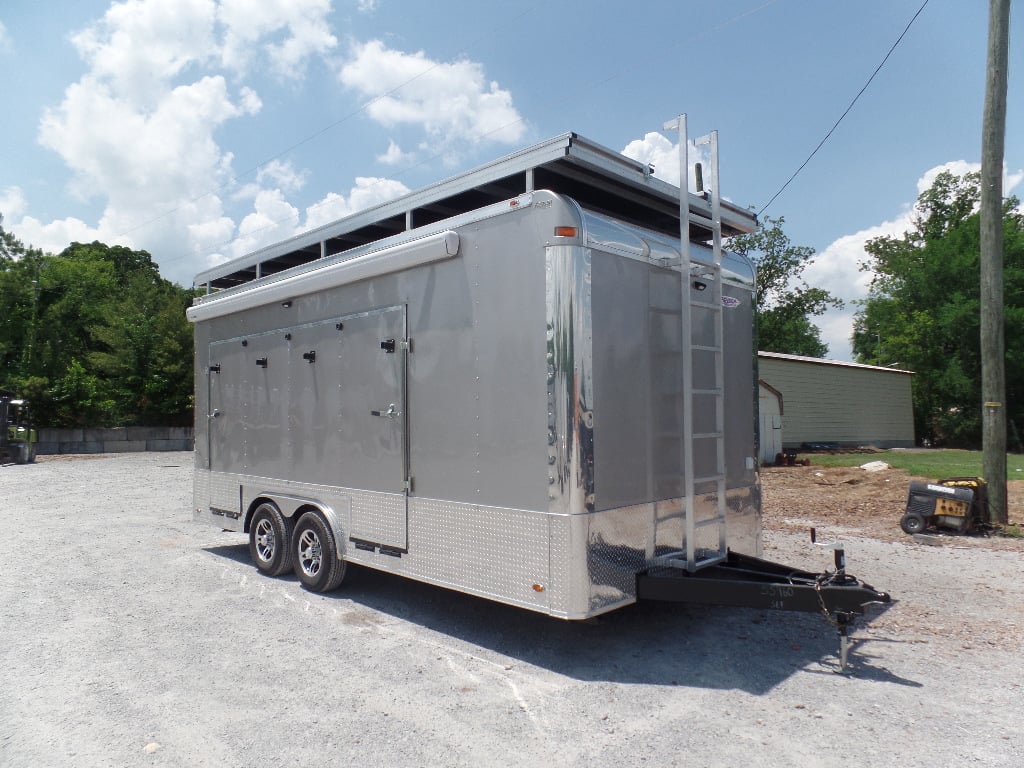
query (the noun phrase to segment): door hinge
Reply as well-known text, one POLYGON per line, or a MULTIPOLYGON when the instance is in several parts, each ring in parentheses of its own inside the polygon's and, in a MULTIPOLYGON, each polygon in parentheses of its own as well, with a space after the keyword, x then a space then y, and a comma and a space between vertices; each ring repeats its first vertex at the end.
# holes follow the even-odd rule
POLYGON ((407 492, 413 492, 414 488, 414 483, 413 478, 411 476, 403 481, 403 490, 407 492))
POLYGON ((402 349, 412 353, 413 349, 413 340, 411 338, 401 341, 401 347, 402 349))

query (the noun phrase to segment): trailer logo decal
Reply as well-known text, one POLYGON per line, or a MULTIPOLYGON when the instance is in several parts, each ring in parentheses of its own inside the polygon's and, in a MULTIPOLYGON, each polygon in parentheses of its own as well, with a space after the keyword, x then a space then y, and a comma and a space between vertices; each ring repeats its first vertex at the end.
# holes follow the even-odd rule
POLYGON ((722 296, 721 301, 723 307, 732 309, 737 307, 742 303, 739 299, 729 296, 722 296))

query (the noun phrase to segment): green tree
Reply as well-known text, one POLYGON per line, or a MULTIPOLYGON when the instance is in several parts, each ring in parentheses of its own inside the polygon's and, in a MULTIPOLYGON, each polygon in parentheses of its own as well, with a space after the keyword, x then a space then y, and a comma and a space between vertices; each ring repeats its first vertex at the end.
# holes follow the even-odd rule
MULTIPOLYGON (((915 372, 913 388, 915 427, 919 439, 961 447, 978 447, 981 439, 980 306, 979 270, 980 234, 977 206, 980 197, 979 174, 955 175, 944 171, 918 199, 912 230, 899 237, 880 237, 865 244, 868 258, 862 267, 874 273, 870 294, 854 320, 853 351, 860 362, 898 365, 915 372)), ((1012 431, 1024 427, 1024 222, 1015 199, 1009 199, 1004 208, 1005 287, 1007 358, 1007 414, 1012 431)))
POLYGON ((767 217, 760 222, 757 232, 732 238, 729 243, 729 249, 751 258, 757 270, 755 297, 755 309, 757 321, 756 340, 757 350, 824 358, 828 350, 811 318, 821 315, 830 308, 842 308, 843 302, 823 289, 810 286, 805 282, 802 275, 806 267, 812 263, 815 255, 813 249, 805 246, 795 246, 783 231, 784 217, 774 219, 767 217))
POLYGON ((37 280, 43 255, 39 250, 25 247, 23 243, 2 227, 3 218, 0 214, 0 313, 0 386, 4 386, 4 378, 27 373, 31 365, 32 333, 38 286, 37 280))
POLYGON ((73 243, 58 256, 27 248, 3 228, 0 222, 0 388, 21 392, 33 401, 39 424, 49 426, 186 425, 192 423, 192 330, 184 315, 194 293, 162 278, 149 253, 101 243, 73 243))

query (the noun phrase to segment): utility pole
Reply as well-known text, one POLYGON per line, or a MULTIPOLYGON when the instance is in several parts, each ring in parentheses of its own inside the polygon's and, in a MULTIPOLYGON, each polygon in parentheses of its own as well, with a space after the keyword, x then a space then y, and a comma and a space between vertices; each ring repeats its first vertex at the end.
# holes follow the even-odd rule
POLYGON ((1007 471, 1006 454, 1007 434, 1005 400, 1005 346, 1003 280, 1004 257, 1003 253, 1002 212, 1003 203, 1002 184, 1007 94, 1008 38, 1010 0, 990 0, 985 99, 983 119, 980 218, 980 265, 981 315, 980 319, 983 416, 983 471, 988 484, 989 523, 1007 523, 1007 471))

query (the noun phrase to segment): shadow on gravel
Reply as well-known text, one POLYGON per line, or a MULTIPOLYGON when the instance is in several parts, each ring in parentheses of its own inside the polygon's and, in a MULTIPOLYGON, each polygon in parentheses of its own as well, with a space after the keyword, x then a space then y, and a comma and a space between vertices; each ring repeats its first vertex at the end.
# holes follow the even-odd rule
POLYGON ((251 566, 252 562, 249 554, 248 543, 237 545, 223 545, 211 547, 205 547, 203 551, 240 563, 251 566))
MULTIPOLYGON (((920 683, 903 679, 876 665, 870 651, 871 639, 855 638, 846 674, 837 676, 839 643, 836 631, 821 616, 739 608, 653 603, 635 604, 587 621, 567 621, 357 566, 351 566, 344 585, 324 598, 377 611, 463 642, 582 681, 745 690, 752 694, 764 694, 794 674, 805 672, 914 686, 920 683)), ((250 566, 247 544, 205 548, 209 553, 250 566)), ((361 622, 373 621, 372 616, 360 616, 361 622)))

